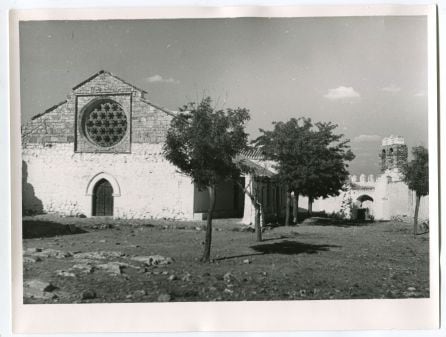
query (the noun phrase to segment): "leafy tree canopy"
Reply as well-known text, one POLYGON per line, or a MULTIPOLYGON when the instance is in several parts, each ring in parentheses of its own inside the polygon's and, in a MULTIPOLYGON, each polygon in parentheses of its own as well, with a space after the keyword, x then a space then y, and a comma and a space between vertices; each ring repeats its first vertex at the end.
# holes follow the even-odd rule
POLYGON ((403 168, 403 178, 406 183, 411 190, 415 191, 417 195, 421 196, 425 196, 429 194, 429 165, 428 150, 422 146, 412 148, 413 160, 409 161, 403 168))
POLYGON ((265 157, 276 162, 276 167, 278 174, 275 178, 288 185, 289 189, 293 190, 301 186, 304 175, 302 171, 303 167, 301 159, 308 156, 306 152, 308 149, 306 145, 309 140, 311 126, 312 128, 311 120, 302 118, 298 119, 293 118, 286 122, 273 122, 274 127, 272 131, 260 129, 261 134, 253 143, 260 148, 265 157))
POLYGON ((243 108, 220 110, 213 109, 211 97, 207 97, 199 103, 190 103, 182 107, 179 114, 172 119, 170 128, 167 133, 164 149, 165 157, 185 174, 189 175, 200 188, 216 184, 219 180, 238 177, 240 173, 239 168, 234 161, 235 156, 247 147, 247 134, 244 129, 246 123, 250 118, 248 110, 243 108))
POLYGON ((290 190, 303 195, 307 195, 310 199, 338 195, 348 177, 347 162, 353 160, 354 156, 348 144, 349 140, 343 139, 343 134, 334 134, 337 124, 320 122, 313 124, 310 118, 294 118, 286 122, 280 122, 274 123, 274 129, 270 131, 260 130, 263 134, 255 140, 255 144, 261 147, 262 151, 266 157, 277 162, 278 173, 277 178, 288 185, 290 190))
POLYGON ((321 197, 336 196, 344 187, 349 175, 347 162, 353 160, 355 156, 350 149, 349 140, 343 139, 344 134, 335 134, 334 131, 338 126, 329 122, 325 123, 319 122, 315 124, 315 130, 311 132, 312 136, 308 145, 310 155, 305 162, 306 172, 306 177, 302 190, 302 194, 307 196, 311 199, 321 197))

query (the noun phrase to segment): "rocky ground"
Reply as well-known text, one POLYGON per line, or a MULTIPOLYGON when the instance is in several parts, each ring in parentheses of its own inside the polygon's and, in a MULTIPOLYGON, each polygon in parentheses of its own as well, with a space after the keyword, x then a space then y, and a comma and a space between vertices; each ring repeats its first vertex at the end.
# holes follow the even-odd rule
POLYGON ((403 222, 380 222, 363 224, 343 223, 326 223, 322 226, 310 221, 298 226, 273 228, 265 231, 263 242, 256 242, 254 233, 245 230, 233 220, 215 220, 214 225, 212 255, 213 263, 203 264, 198 261, 203 247, 204 234, 201 222, 185 222, 142 220, 128 220, 67 218, 46 215, 24 218, 23 234, 24 303, 145 302, 196 301, 289 300, 429 297, 429 280, 428 233, 413 238, 411 225, 403 222))

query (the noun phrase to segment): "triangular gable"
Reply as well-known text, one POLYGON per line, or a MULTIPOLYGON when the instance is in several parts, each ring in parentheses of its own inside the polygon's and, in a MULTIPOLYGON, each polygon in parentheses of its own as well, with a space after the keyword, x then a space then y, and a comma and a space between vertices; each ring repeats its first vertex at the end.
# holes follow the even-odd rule
POLYGON ((107 77, 122 84, 142 93, 146 93, 148 92, 142 89, 141 89, 117 76, 108 71, 102 70, 99 71, 80 83, 73 87, 72 90, 76 92, 77 91, 78 91, 83 87, 98 79, 98 77, 107 77))
MULTIPOLYGON (((130 91, 134 90, 139 92, 141 94, 139 96, 142 102, 151 106, 156 109, 165 113, 173 117, 177 113, 168 109, 155 104, 148 100, 145 95, 148 92, 142 89, 141 89, 106 70, 100 70, 72 88, 72 92, 76 93, 84 91, 90 93, 90 90, 82 90, 87 88, 85 87, 97 86, 97 82, 106 80, 107 82, 111 82, 121 87, 121 92, 123 87, 128 87, 130 91)), ((45 115, 59 107, 68 102, 65 100, 47 109, 43 112, 36 114, 30 119, 33 120, 45 115)))

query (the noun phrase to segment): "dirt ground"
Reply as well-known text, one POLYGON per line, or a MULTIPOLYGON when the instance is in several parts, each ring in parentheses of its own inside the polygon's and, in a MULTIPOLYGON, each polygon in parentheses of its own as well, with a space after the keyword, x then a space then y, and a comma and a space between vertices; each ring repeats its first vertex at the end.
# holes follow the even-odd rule
POLYGON ((429 297, 429 234, 413 237, 411 224, 399 222, 380 222, 360 224, 344 223, 317 225, 311 223, 288 227, 277 227, 264 231, 264 242, 256 242, 254 233, 245 230, 234 220, 214 220, 212 263, 204 264, 199 262, 203 247, 204 232, 201 228, 204 222, 191 222, 140 220, 116 220, 104 218, 85 219, 45 215, 24 218, 23 226, 24 272, 24 303, 145 302, 176 301, 214 301, 352 299, 429 297))

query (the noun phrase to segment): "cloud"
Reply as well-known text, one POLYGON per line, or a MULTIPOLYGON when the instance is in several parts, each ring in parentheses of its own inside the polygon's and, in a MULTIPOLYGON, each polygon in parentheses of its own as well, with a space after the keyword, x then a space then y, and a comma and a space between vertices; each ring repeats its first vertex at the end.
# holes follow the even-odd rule
POLYGON ((377 135, 369 135, 363 134, 358 136, 353 139, 354 142, 374 142, 379 141, 381 140, 381 136, 377 135))
POLYGON ((382 92, 383 91, 391 93, 396 93, 401 91, 401 88, 392 84, 393 85, 387 86, 382 88, 382 92))
POLYGON ((329 89, 328 93, 323 96, 326 98, 332 100, 336 100, 348 98, 356 98, 360 97, 360 94, 353 89, 352 87, 347 87, 342 86, 333 89, 329 89))
POLYGON ((179 84, 180 82, 179 80, 172 78, 163 78, 161 75, 157 74, 146 78, 146 82, 147 81, 151 83, 168 83, 179 84))

